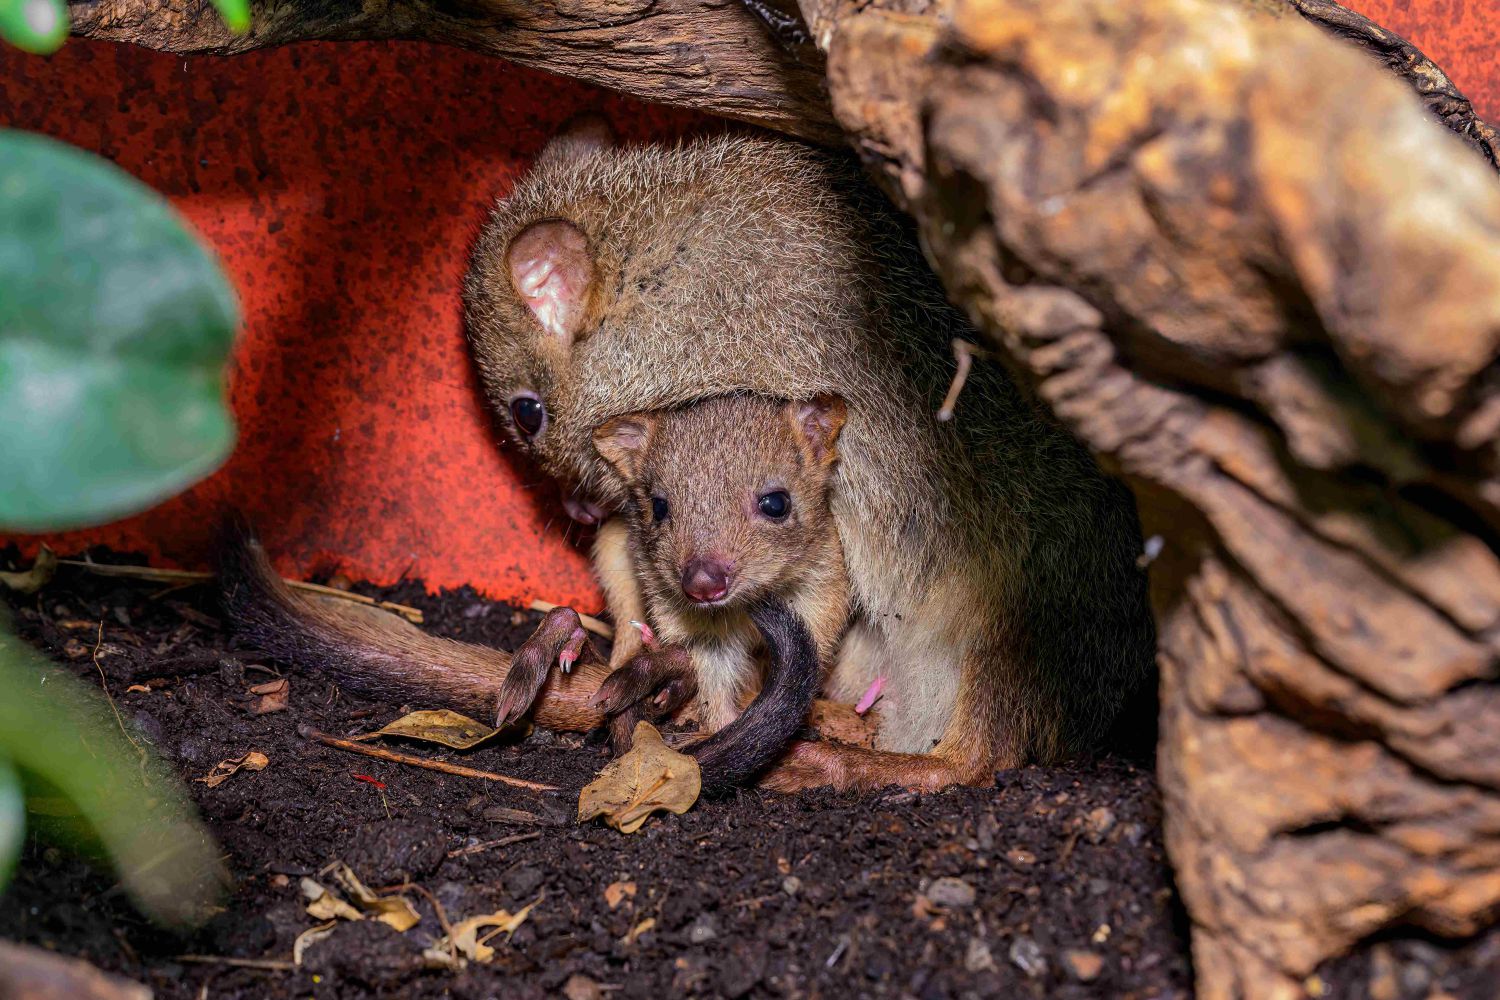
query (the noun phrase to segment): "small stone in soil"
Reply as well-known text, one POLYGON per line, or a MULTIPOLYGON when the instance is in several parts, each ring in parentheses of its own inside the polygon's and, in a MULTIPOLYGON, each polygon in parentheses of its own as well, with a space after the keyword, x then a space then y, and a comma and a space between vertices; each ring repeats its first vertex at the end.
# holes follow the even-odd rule
POLYGON ((1027 975, 1034 978, 1045 974, 1048 966, 1040 946, 1030 937, 1018 937, 1013 942, 1009 950, 1010 961, 1027 975))
POLYGON ((1064 964, 1072 976, 1081 982, 1091 982, 1099 977, 1104 968, 1104 959, 1095 952, 1084 950, 1069 950, 1064 952, 1062 958, 1064 964))
POLYGON ((976 899, 976 892, 970 884, 960 879, 952 877, 944 877, 936 880, 927 888, 924 894, 931 903, 939 907, 959 909, 967 908, 973 905, 976 899))
POLYGON ((985 971, 992 971, 996 968, 990 948, 984 941, 977 937, 970 938, 966 951, 964 963, 966 971, 973 973, 985 971))

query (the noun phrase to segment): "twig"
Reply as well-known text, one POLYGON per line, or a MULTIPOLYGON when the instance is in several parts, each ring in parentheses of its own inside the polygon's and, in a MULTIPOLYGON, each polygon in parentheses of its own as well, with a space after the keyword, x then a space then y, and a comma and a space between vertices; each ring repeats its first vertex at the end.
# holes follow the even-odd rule
POLYGON ((99 652, 102 646, 102 637, 104 624, 102 620, 98 624, 96 644, 92 652, 92 661, 101 679, 101 688, 114 715, 121 732, 140 757, 143 768, 146 761, 146 754, 141 746, 126 728, 113 698, 108 689, 107 679, 99 660, 99 652))
POLYGON ((296 968, 293 962, 283 960, 244 958, 191 954, 173 956, 175 961, 196 964, 208 964, 274 971, 292 971, 296 968))
POLYGON ((458 956, 452 927, 444 908, 435 895, 425 888, 408 880, 400 886, 391 888, 390 892, 397 892, 409 889, 417 892, 424 896, 432 906, 444 933, 444 938, 448 943, 448 949, 450 962, 456 962, 458 956))
POLYGON ((303 738, 358 754, 389 762, 408 765, 458 776, 495 781, 515 787, 541 792, 558 791, 558 787, 495 773, 474 769, 446 762, 421 758, 398 753, 332 736, 307 726, 301 726, 298 731, 303 738))
MULTIPOLYGON (((91 560, 65 560, 58 560, 59 565, 81 568, 100 576, 172 583, 183 585, 206 582, 214 579, 214 574, 208 572, 177 570, 146 566, 105 564, 96 563, 91 560)), ((419 624, 423 622, 423 614, 420 609, 392 602, 378 600, 366 596, 313 583, 288 579, 284 579, 284 584, 293 589, 380 608, 419 624)))
POLYGON ((958 398, 964 387, 972 366, 973 358, 987 356, 987 352, 960 338, 953 338, 952 348, 957 365, 953 379, 935 418, 940 422, 947 422, 953 418, 958 398))
POLYGON ((473 845, 448 852, 446 858, 451 859, 481 853, 488 850, 536 839, 543 835, 543 831, 534 831, 529 833, 514 835, 473 845))
MULTIPOLYGON (((597 618, 587 615, 580 614, 579 618, 583 628, 605 638, 613 640, 615 633, 614 628, 597 618)), ((529 606, 530 610, 545 613, 562 606, 561 605, 538 599, 531 602, 529 606)))

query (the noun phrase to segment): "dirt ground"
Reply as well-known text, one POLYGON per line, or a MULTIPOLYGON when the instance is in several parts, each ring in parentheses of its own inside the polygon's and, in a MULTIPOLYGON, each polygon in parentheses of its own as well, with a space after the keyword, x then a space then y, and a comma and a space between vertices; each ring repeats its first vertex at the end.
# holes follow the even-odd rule
MULTIPOLYGON (((1062 768, 1031 768, 1002 774, 995 787, 918 796, 894 791, 868 796, 815 792, 792 798, 753 792, 652 821, 636 836, 572 822, 577 791, 608 759, 598 740, 537 730, 521 743, 457 752, 411 744, 396 749, 562 786, 551 796, 359 757, 301 739, 300 724, 343 736, 371 730, 400 715, 404 707, 359 700, 316 677, 293 673, 287 710, 252 716, 250 687, 284 673, 275 664, 235 645, 222 629, 212 591, 104 579, 66 571, 40 595, 13 601, 21 634, 97 685, 90 653, 99 621, 105 623, 100 662, 125 721, 186 779, 205 776, 217 762, 257 750, 271 761, 265 771, 238 774, 215 789, 194 782, 193 797, 228 858, 237 886, 222 915, 191 937, 166 936, 136 916, 107 873, 33 840, 0 907, 0 936, 74 954, 150 985, 159 997, 619 997, 712 996, 919 997, 1187 997, 1190 977, 1184 923, 1163 855, 1159 803, 1148 763, 1115 758, 1062 768), (413 881, 440 903, 449 921, 537 903, 511 937, 497 936, 493 961, 456 971, 424 969, 421 952, 443 933, 428 896, 408 890, 422 922, 404 934, 372 921, 343 923, 294 969, 257 969, 181 956, 288 962, 296 936, 318 922, 306 914, 297 883, 338 858, 373 888, 413 881)), ((424 609, 428 629, 512 649, 537 619, 461 590, 430 597, 410 583, 380 594, 424 609)), ((1412 945, 1404 943, 1333 969, 1327 995, 1360 996, 1376 972, 1407 975, 1412 945)), ((1473 951, 1423 957, 1420 997, 1442 986, 1466 997, 1473 951)))

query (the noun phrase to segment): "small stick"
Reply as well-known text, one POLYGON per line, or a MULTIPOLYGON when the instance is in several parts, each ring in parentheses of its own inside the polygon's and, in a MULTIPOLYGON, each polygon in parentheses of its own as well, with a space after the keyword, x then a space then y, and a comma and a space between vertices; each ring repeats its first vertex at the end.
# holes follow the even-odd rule
POLYGON ((495 781, 516 787, 539 792, 558 791, 556 786, 530 781, 496 773, 474 769, 441 761, 426 759, 398 753, 332 736, 307 726, 301 726, 298 731, 303 738, 358 754, 389 762, 408 765, 458 776, 495 781))
POLYGON ((935 418, 940 422, 947 422, 953 418, 958 398, 964 387, 972 366, 973 357, 986 356, 987 352, 960 338, 953 338, 952 348, 957 365, 953 379, 935 418))
POLYGON ((453 929, 444 908, 435 895, 425 888, 408 880, 400 886, 395 887, 388 891, 397 892, 409 889, 418 892, 429 901, 444 933, 445 939, 448 943, 448 950, 450 962, 456 962, 458 956, 454 938, 453 929))
MULTIPOLYGON (((58 560, 59 565, 82 568, 96 575, 188 585, 213 580, 214 574, 206 572, 177 570, 145 566, 105 564, 96 563, 91 560, 64 560, 58 560)), ((423 623, 423 614, 420 609, 392 602, 378 600, 362 595, 308 582, 284 579, 285 584, 293 589, 376 607, 399 615, 417 624, 423 623)))
MULTIPOLYGON (((613 640, 615 633, 614 628, 595 617, 579 614, 580 624, 587 630, 606 638, 613 640)), ((538 599, 531 602, 529 606, 530 610, 545 613, 562 606, 557 604, 538 599)))
POLYGON ((281 960, 244 958, 191 954, 173 956, 175 961, 198 964, 211 964, 271 971, 292 971, 296 968, 292 962, 281 960))
POLYGON ((543 835, 543 831, 535 831, 527 833, 509 836, 504 838, 473 845, 448 852, 446 858, 451 859, 481 853, 488 850, 536 839, 543 835))

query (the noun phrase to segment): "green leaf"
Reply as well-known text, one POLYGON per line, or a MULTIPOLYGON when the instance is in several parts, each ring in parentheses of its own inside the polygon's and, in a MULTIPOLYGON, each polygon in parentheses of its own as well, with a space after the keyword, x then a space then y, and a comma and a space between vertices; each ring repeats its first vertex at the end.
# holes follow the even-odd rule
POLYGON ((243 34, 249 29, 251 18, 249 0, 212 0, 214 6, 227 26, 236 34, 243 34))
POLYGON ((24 800, 19 774, 0 749, 0 892, 7 885, 14 870, 23 843, 25 823, 24 800))
MULTIPOLYGON (((0 758, 32 783, 56 792, 72 804, 107 853, 123 885, 143 912, 165 925, 190 926, 208 917, 228 881, 217 847, 196 819, 181 784, 145 749, 127 739, 119 719, 96 690, 60 670, 10 632, 8 616, 0 612, 0 758)), ((5 777, 0 774, 0 841, 6 828, 5 777)))
POLYGON ((63 0, 0 0, 0 38, 25 51, 41 54, 53 53, 62 45, 69 31, 69 21, 63 0))
POLYGON ((231 449, 235 432, 223 398, 223 370, 238 320, 234 295, 218 268, 161 197, 102 159, 39 136, 0 128, 0 423, 7 429, 0 436, 0 530, 43 531, 99 523, 137 512, 185 488, 218 467, 231 449))

